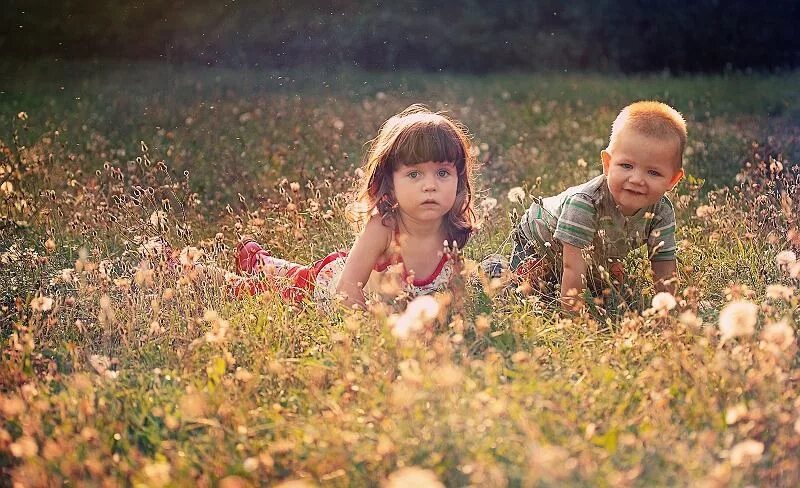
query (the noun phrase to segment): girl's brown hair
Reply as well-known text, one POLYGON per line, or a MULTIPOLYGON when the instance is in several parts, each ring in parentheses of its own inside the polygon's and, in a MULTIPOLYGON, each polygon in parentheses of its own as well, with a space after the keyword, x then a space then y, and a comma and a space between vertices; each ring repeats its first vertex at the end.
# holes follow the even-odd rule
POLYGON ((463 125, 441 113, 434 113, 423 105, 414 104, 387 120, 380 129, 376 138, 372 140, 362 168, 363 173, 358 184, 355 202, 351 207, 351 215, 358 221, 364 221, 377 210, 386 225, 396 225, 398 216, 392 176, 394 171, 401 165, 412 165, 430 161, 439 162, 445 161, 454 163, 458 177, 457 191, 454 205, 444 218, 448 240, 463 248, 474 229, 475 217, 473 202, 472 180, 475 162, 468 133, 463 125))

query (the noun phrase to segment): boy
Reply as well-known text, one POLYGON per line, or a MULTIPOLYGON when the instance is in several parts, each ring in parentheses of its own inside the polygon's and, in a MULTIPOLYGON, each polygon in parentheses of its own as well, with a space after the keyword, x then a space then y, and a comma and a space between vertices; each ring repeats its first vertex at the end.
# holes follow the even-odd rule
POLYGON ((534 284, 561 271, 561 298, 563 306, 572 311, 583 307, 583 293, 588 276, 587 256, 593 264, 601 266, 615 279, 622 280, 624 276, 621 262, 631 250, 647 244, 657 291, 674 292, 673 279, 676 273, 675 215, 672 205, 665 193, 673 189, 683 176, 682 159, 687 137, 686 124, 681 114, 666 104, 650 101, 640 101, 625 107, 613 123, 608 147, 601 152, 603 174, 583 184, 570 188, 558 195, 534 202, 525 213, 513 233, 514 247, 510 265, 518 275, 534 284))

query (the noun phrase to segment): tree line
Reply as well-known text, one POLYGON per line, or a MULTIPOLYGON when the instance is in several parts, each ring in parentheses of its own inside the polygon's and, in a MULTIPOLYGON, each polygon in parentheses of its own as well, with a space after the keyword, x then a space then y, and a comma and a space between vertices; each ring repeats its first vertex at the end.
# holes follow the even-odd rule
POLYGON ((348 0, 123 0, 89 1, 10 0, 0 15, 0 51, 5 58, 118 58, 280 67, 310 64, 329 66, 349 65, 378 70, 401 69, 443 70, 479 73, 500 70, 581 70, 611 72, 717 72, 723 70, 793 68, 800 64, 800 37, 793 32, 800 14, 800 1, 778 0, 757 4, 749 0, 697 0, 693 1, 637 0, 515 0, 446 2, 433 0, 380 1, 348 0))

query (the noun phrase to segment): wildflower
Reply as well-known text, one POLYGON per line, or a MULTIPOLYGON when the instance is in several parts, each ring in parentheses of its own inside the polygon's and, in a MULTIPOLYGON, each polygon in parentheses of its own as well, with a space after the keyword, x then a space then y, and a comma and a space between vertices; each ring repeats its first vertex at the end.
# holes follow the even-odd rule
POLYGON ((673 295, 667 292, 659 292, 653 297, 652 302, 652 307, 658 311, 666 311, 671 310, 675 308, 677 304, 676 300, 673 295))
POLYGON ((767 343, 776 346, 779 350, 783 351, 790 347, 794 342, 794 330, 785 319, 778 322, 767 325, 763 330, 761 334, 761 339, 767 343))
POLYGON ((297 182, 291 182, 289 186, 290 186, 290 190, 295 193, 299 192, 300 188, 300 184, 297 182))
POLYGON ((525 191, 520 187, 512 187, 508 192, 507 197, 510 202, 520 204, 524 203, 525 196, 525 191))
POLYGON ((152 226, 156 229, 160 231, 166 229, 167 225, 167 213, 162 210, 152 211, 149 221, 152 226))
POLYGON ((38 446, 35 440, 29 436, 22 436, 8 446, 13 456, 19 458, 26 458, 35 456, 38 451, 38 446))
POLYGON ((730 459, 731 465, 736 466, 748 465, 759 461, 764 451, 764 444, 760 442, 750 439, 737 443, 730 451, 730 459))
POLYGON ((89 363, 95 370, 99 374, 107 378, 111 379, 115 379, 118 375, 118 371, 111 370, 111 359, 105 356, 99 355, 91 355, 89 358, 89 363))
POLYGON ((344 127, 344 123, 340 118, 339 120, 338 118, 334 120, 332 124, 333 126, 337 131, 341 131, 344 127))
POLYGON ((33 310, 39 312, 47 312, 51 310, 53 306, 53 299, 49 297, 43 296, 38 296, 31 300, 30 305, 33 310))
POLYGON ((488 197, 483 200, 480 203, 481 210, 485 213, 489 213, 496 207, 498 203, 496 199, 491 197, 488 197))
POLYGON ((778 284, 772 284, 767 286, 766 293, 767 297, 772 299, 787 300, 791 299, 794 291, 793 288, 778 284))
POLYGON ((179 263, 185 267, 192 267, 200 260, 203 255, 203 251, 193 246, 189 246, 182 249, 179 258, 179 263))
POLYGON ((413 331, 419 330, 427 323, 431 321, 438 316, 440 307, 438 301, 433 297, 426 294, 415 299, 409 303, 404 313, 398 316, 392 316, 391 321, 392 332, 396 337, 405 338, 413 331))
POLYGON ((171 481, 170 474, 171 468, 169 463, 163 462, 156 462, 145 466, 142 471, 148 482, 147 485, 152 486, 159 487, 168 485, 171 481))
POLYGON ((750 336, 754 333, 757 320, 758 307, 754 303, 743 300, 736 300, 726 305, 720 313, 719 320, 719 324, 722 341, 724 342, 732 338, 743 336, 750 336))
POLYGON ((715 210, 714 207, 707 205, 702 205, 696 209, 696 216, 699 218, 707 218, 714 214, 715 210))
POLYGON ((13 194, 14 192, 14 188, 13 184, 9 181, 4 181, 0 186, 0 191, 6 195, 9 196, 13 194))
POLYGON ((27 120, 28 118, 28 116, 26 112, 22 111, 18 113, 17 116, 20 120, 27 120))
POLYGON ((788 266, 794 264, 797 260, 797 256, 793 251, 789 250, 784 250, 777 254, 776 258, 776 262, 779 266, 783 267, 784 266, 788 266))
POLYGON ((422 488, 444 488, 444 486, 438 479, 433 471, 414 466, 399 469, 388 476, 388 481, 384 484, 385 488, 409 488, 413 487, 422 488))
POLYGON ((725 419, 727 425, 732 425, 736 423, 743 417, 747 414, 747 406, 741 403, 729 408, 726 412, 725 419))

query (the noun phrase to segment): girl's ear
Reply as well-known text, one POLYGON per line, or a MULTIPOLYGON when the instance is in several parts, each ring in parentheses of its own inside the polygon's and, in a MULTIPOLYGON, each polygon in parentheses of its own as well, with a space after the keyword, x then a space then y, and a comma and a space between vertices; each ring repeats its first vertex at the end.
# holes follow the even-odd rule
POLYGON ((608 175, 608 173, 612 156, 610 152, 607 150, 602 150, 601 152, 601 156, 603 167, 603 171, 604 175, 608 175))

